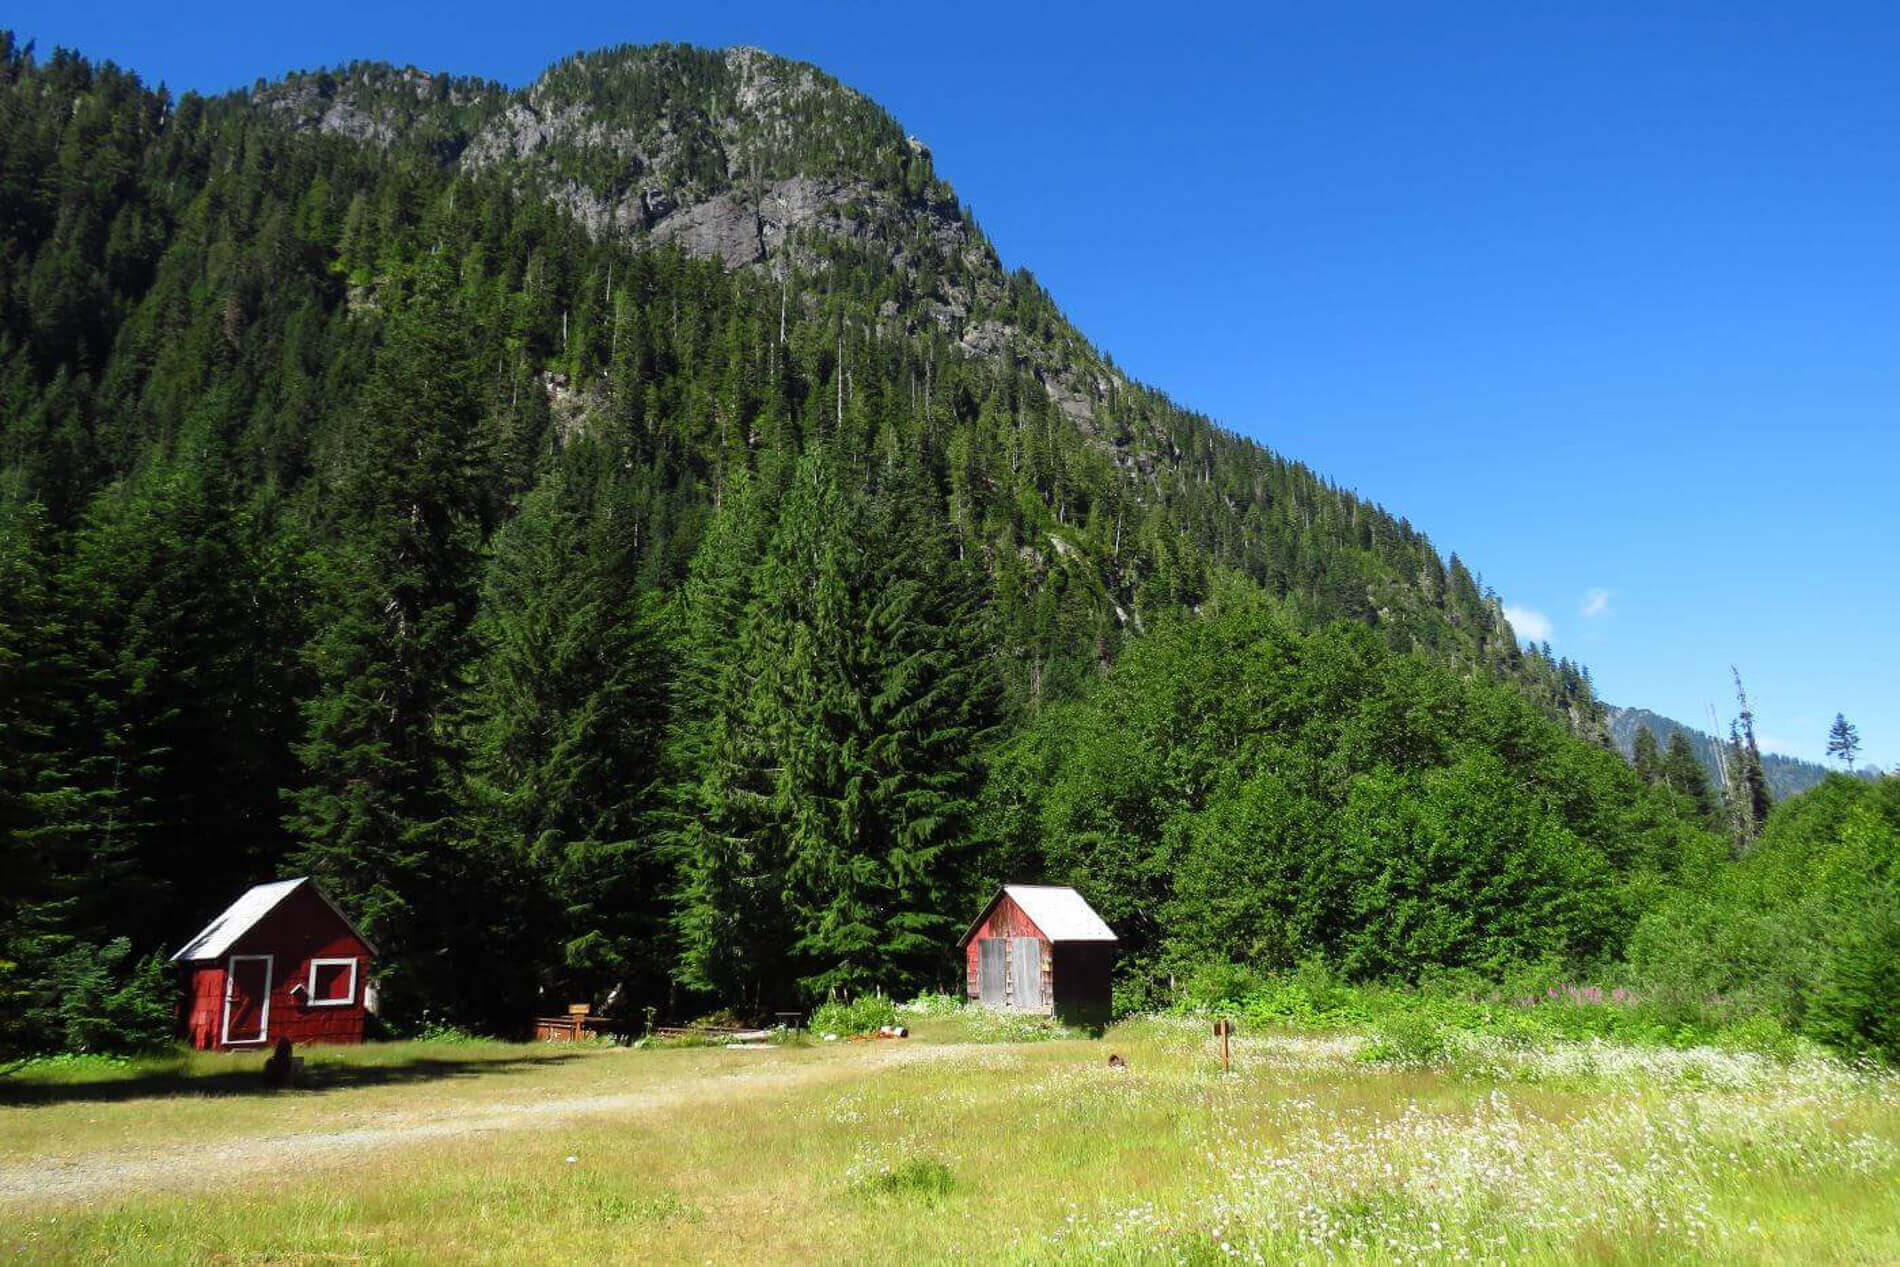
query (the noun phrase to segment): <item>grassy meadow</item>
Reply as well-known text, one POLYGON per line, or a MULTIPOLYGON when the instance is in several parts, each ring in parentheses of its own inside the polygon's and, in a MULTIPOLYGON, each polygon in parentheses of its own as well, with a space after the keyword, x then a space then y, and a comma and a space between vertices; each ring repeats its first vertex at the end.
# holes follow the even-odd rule
POLYGON ((312 1054, 310 1089, 263 1095, 249 1080, 258 1058, 208 1056, 31 1071, 0 1083, 0 1253, 28 1262, 220 1263, 663 1261, 1525 1261, 1900 1262, 1900 1078, 1811 1053, 1786 1058, 1705 1048, 1675 1050, 1593 1042, 1524 1044, 1469 1035, 1428 1062, 1385 1054, 1355 1033, 1251 1032, 1237 1036, 1230 1075, 1200 1020, 1130 1020, 1096 1040, 994 1041, 1031 1035, 959 1014, 918 1019, 913 1039, 747 1051, 405 1043, 312 1054))

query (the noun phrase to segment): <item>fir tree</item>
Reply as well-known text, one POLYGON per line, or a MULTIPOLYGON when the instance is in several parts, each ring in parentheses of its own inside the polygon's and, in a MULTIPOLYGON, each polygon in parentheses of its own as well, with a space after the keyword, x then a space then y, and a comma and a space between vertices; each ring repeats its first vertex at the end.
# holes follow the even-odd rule
POLYGON ((791 792, 800 810, 789 875, 792 901, 801 921, 800 957, 812 966, 801 981, 808 994, 913 988, 934 979, 945 965, 956 911, 970 899, 967 881, 959 883, 980 773, 978 753, 991 719, 995 690, 972 580, 955 563, 949 533, 906 470, 891 470, 865 521, 839 516, 825 554, 835 634, 813 638, 793 664, 809 664, 809 678, 789 688, 809 690, 806 733, 819 741, 791 755, 791 769, 806 779, 791 792), (874 542, 905 540, 904 552, 877 550, 874 542))
POLYGON ((71 641, 48 550, 48 526, 41 506, 0 504, 0 1003, 0 1056, 50 1049, 95 1050, 138 1048, 163 1041, 171 1019, 164 974, 149 954, 135 959, 130 940, 111 931, 130 917, 151 881, 139 871, 123 773, 127 762, 110 741, 94 744, 88 724, 99 703, 83 666, 70 652, 71 641))
POLYGON ((1728 753, 1732 794, 1731 809, 1734 848, 1737 854, 1745 852, 1759 835, 1772 804, 1754 728, 1754 716, 1738 671, 1732 668, 1737 691, 1739 717, 1731 725, 1728 753))
POLYGON ((1655 734, 1645 725, 1638 730, 1632 746, 1632 766, 1645 782, 1655 783, 1662 774, 1662 756, 1655 734))
POLYGON ((460 751, 449 723, 456 705, 462 667, 471 656, 481 524, 483 460, 476 403, 443 264, 425 269, 414 297, 394 317, 359 407, 359 448, 342 491, 346 541, 327 561, 332 610, 309 650, 309 664, 320 685, 305 707, 307 738, 296 748, 308 780, 295 794, 289 824, 301 841, 297 864, 318 876, 382 947, 386 958, 385 997, 397 1014, 452 995, 445 930, 468 927, 462 881, 485 872, 477 861, 454 858, 450 768, 460 751))
POLYGON ((1707 769, 1696 755, 1685 731, 1677 730, 1672 733, 1660 770, 1662 780, 1671 791, 1687 798, 1699 822, 1712 827, 1718 827, 1718 799, 1712 786, 1707 769))
POLYGON ((120 805, 120 831, 141 887, 120 897, 126 905, 113 930, 146 951, 207 917, 204 894, 239 890, 275 869, 286 848, 276 791, 294 779, 293 718, 282 706, 300 687, 293 651, 303 631, 291 607, 300 595, 295 566, 284 562, 251 516, 236 507, 217 463, 201 454, 195 463, 157 466, 94 500, 60 581, 69 649, 82 686, 80 726, 114 762, 92 778, 112 787, 120 805))
POLYGON ((751 617, 755 579, 771 520, 756 482, 735 474, 693 559, 691 572, 676 605, 677 653, 673 721, 667 742, 667 765, 674 778, 672 839, 678 885, 673 923, 679 949, 678 977, 683 986, 752 1005, 790 1000, 794 984, 788 962, 793 933, 785 903, 785 846, 770 776, 774 756, 765 729, 771 716, 759 692, 756 668, 763 655, 759 623, 751 617))
POLYGON ((1851 773, 1860 748, 1860 738, 1856 727, 1839 713, 1830 728, 1826 752, 1829 758, 1841 760, 1845 772, 1851 773))
POLYGON ((524 946, 523 965, 546 964, 540 984, 556 997, 603 999, 615 986, 651 998, 666 980, 659 925, 664 888, 657 858, 648 840, 664 711, 665 663, 654 622, 642 612, 637 584, 643 506, 600 445, 587 440, 564 453, 561 468, 527 496, 514 520, 498 535, 483 590, 483 615, 475 630, 483 647, 468 704, 470 828, 521 881, 510 907, 518 923, 532 923, 553 938, 524 946))

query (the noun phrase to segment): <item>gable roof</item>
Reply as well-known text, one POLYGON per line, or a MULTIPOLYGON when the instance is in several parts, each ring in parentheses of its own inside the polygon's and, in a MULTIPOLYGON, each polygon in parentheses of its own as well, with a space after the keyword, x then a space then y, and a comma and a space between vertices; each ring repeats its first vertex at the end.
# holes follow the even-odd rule
POLYGON ((376 948, 307 876, 260 885, 249 889, 170 958, 172 962, 191 962, 219 958, 240 938, 254 927, 292 893, 306 885, 373 954, 376 948))
POLYGON ((991 900, 959 941, 959 946, 966 945, 1004 896, 1009 897, 1051 942, 1115 942, 1119 939, 1075 889, 1065 886, 1005 885, 991 900))

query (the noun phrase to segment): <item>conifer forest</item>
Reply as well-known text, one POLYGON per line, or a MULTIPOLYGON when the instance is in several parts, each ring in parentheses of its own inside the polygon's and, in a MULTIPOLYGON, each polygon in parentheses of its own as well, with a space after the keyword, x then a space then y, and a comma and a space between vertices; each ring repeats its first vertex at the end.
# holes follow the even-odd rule
POLYGON ((1680 734, 1621 755, 1586 667, 1519 640, 1478 570, 1390 511, 1135 382, 1074 328, 1029 271, 1006 266, 921 144, 874 103, 812 67, 757 52, 654 45, 574 55, 523 88, 369 62, 291 76, 218 97, 166 94, 127 69, 0 34, 0 1057, 145 1046, 173 1034, 172 950, 251 884, 309 874, 376 943, 381 1023, 398 1036, 435 1024, 506 1036, 576 1000, 619 1015, 754 1017, 877 992, 904 998, 959 981, 958 937, 1000 882, 1075 884, 1119 934, 1118 1009, 1164 1008, 1189 981, 1318 965, 1353 983, 1503 978, 1533 965, 1635 989, 1689 1021, 1719 1008, 1857 1053, 1900 1058, 1900 780, 1842 777, 1779 801, 1770 790, 1745 693, 1716 779, 1680 734))

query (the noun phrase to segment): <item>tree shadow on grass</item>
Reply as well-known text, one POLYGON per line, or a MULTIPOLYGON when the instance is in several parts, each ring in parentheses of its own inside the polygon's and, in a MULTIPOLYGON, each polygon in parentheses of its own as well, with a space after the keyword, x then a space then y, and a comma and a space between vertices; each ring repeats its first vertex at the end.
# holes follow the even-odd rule
POLYGON ((124 1078, 65 1083, 17 1081, 0 1077, 0 1106, 19 1107, 79 1103, 107 1103, 168 1096, 293 1096, 379 1086, 414 1084, 453 1079, 473 1079, 530 1068, 549 1067, 579 1058, 579 1052, 549 1052, 507 1058, 418 1057, 384 1064, 329 1063, 303 1049, 307 1062, 299 1086, 283 1091, 266 1085, 262 1053, 255 1058, 233 1057, 245 1062, 227 1070, 193 1073, 182 1067, 141 1071, 124 1078))

